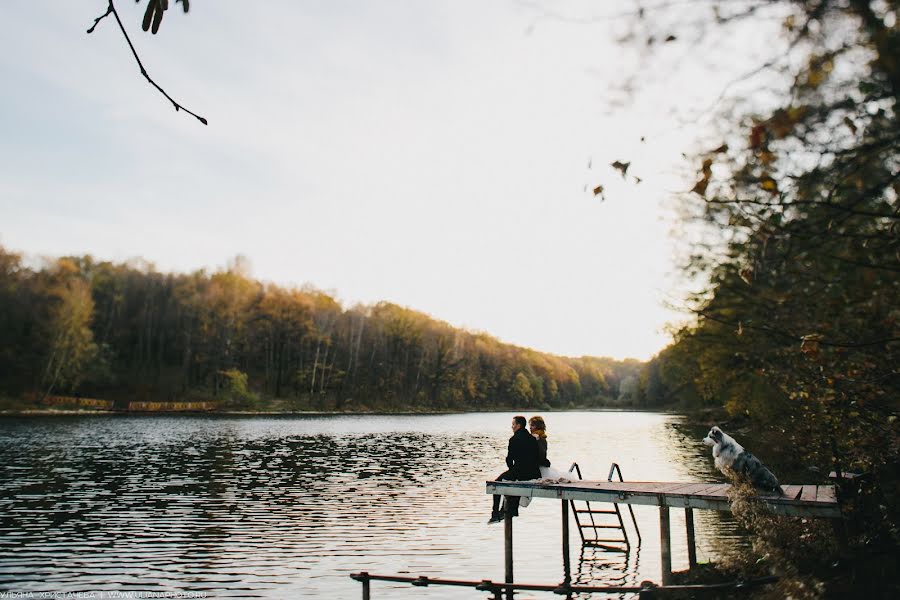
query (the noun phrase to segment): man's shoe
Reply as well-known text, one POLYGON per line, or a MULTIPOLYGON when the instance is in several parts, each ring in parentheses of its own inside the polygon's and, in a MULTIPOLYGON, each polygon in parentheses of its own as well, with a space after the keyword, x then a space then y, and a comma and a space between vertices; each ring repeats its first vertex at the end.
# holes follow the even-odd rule
POLYGON ((487 523, 491 524, 503 521, 504 517, 503 511, 497 510, 493 510, 490 518, 487 523))

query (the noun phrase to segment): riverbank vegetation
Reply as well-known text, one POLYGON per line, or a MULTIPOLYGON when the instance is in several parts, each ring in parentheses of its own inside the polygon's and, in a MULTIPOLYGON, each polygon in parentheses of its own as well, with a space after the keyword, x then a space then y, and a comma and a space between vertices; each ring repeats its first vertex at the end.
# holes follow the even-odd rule
POLYGON ((81 395, 120 401, 169 401, 216 400, 226 410, 412 410, 485 410, 514 407, 539 409, 608 406, 618 402, 622 380, 634 381, 641 362, 590 357, 564 358, 506 344, 486 334, 463 331, 422 313, 389 303, 345 308, 329 294, 310 288, 286 288, 252 279, 240 260, 215 273, 166 274, 139 260, 120 264, 95 260, 89 256, 58 258, 33 269, 25 265, 20 254, 0 249, 0 391, 16 398, 26 394, 38 401, 48 395, 81 395))
MULTIPOLYGON (((712 3, 707 24, 713 27, 745 27, 757 19, 782 21, 782 40, 773 41, 774 56, 736 81, 761 74, 757 94, 734 100, 720 119, 721 135, 696 157, 696 184, 684 199, 685 227, 699 231, 685 266, 688 274, 708 282, 687 304, 693 319, 676 333, 674 341, 642 370, 636 395, 639 405, 656 406, 676 402, 685 409, 723 408, 742 435, 735 436, 779 470, 811 482, 827 482, 829 471, 864 473, 844 490, 851 547, 857 566, 886 565, 897 558, 900 541, 900 369, 900 123, 900 5, 894 0, 796 1, 712 3)), ((781 597, 835 596, 843 587, 824 579, 829 552, 810 553, 807 535, 777 536, 782 527, 758 518, 745 522, 762 543, 749 558, 767 563, 788 576, 781 597)), ((896 597, 899 579, 890 567, 869 574, 854 593, 875 597, 896 597)), ((675 24, 660 18, 649 27, 675 24)))

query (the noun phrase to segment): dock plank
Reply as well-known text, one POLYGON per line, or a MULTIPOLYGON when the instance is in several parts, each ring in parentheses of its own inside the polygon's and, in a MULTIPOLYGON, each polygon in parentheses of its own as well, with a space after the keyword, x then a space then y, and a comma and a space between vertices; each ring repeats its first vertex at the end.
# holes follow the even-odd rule
POLYGON ((782 485, 781 487, 785 497, 791 499, 795 499, 802 491, 802 485, 782 485))
POLYGON ((667 483, 665 484, 660 484, 653 488, 654 493, 658 493, 669 494, 673 493, 680 488, 685 487, 685 484, 681 483, 667 483))
POLYGON ((817 502, 830 503, 838 504, 837 503, 836 491, 834 486, 817 486, 817 494, 816 498, 817 502))
POLYGON ((727 497, 727 491, 730 487, 729 484, 718 483, 714 484, 708 484, 706 487, 696 491, 693 495, 702 496, 727 497))
POLYGON ((700 483, 687 483, 674 488, 668 491, 667 494, 689 496, 693 494, 696 490, 708 487, 708 484, 700 483))
POLYGON ((813 485, 803 485, 801 495, 799 499, 805 502, 815 502, 817 495, 817 486, 813 485))
POLYGON ((682 487, 672 491, 671 493, 678 495, 690 495, 701 489, 709 487, 709 483, 689 483, 691 484, 686 484, 682 487))

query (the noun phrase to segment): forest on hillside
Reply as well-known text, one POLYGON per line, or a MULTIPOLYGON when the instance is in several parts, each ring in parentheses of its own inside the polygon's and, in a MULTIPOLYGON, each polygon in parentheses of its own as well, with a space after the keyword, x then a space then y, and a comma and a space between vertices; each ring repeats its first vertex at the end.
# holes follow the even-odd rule
POLYGON ((386 302, 346 308, 325 292, 266 284, 248 277, 241 259, 217 273, 163 274, 141 261, 117 264, 85 256, 58 258, 36 269, 25 266, 20 254, 0 249, 0 392, 14 398, 64 394, 122 400, 218 400, 223 408, 253 409, 268 399, 286 399, 288 408, 301 410, 485 410, 514 407, 539 409, 606 406, 619 402, 622 381, 634 383, 641 363, 592 357, 566 358, 503 343, 486 334, 463 331, 422 313, 386 302))

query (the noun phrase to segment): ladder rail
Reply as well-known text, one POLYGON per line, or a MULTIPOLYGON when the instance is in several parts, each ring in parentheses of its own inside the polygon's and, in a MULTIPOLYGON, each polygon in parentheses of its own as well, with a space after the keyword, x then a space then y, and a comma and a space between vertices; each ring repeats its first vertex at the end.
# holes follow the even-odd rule
MULTIPOLYGON (((613 481, 613 476, 614 472, 618 474, 619 481, 624 482, 620 466, 615 462, 611 463, 611 464, 608 476, 608 481, 613 481)), ((642 540, 641 536, 632 505, 628 504, 627 506, 630 513, 631 517, 638 540, 638 545, 640 545, 642 540)), ((624 526, 618 504, 615 504, 617 515, 624 532, 624 526)))
MULTIPOLYGON (((589 544, 584 535, 582 524, 578 515, 579 513, 576 508, 574 500, 569 500, 570 504, 576 523, 578 531, 582 541, 582 546, 589 544)), ((580 469, 577 462, 573 462, 568 471, 570 474, 574 471, 578 476, 579 480, 583 479, 580 469)))

